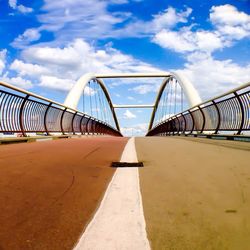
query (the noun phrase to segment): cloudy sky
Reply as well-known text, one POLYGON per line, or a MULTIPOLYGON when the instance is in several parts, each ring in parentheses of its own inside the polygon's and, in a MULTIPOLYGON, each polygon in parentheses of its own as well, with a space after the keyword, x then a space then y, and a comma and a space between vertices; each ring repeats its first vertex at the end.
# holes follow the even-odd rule
MULTIPOLYGON (((88 72, 106 73, 111 72, 142 72, 175 71, 184 73, 194 85, 204 100, 224 92, 243 83, 250 81, 250 0, 212 0, 208 1, 190 0, 171 1, 167 0, 33 0, 0 0, 0 79, 20 87, 63 103, 67 92, 81 75, 88 72)), ((114 104, 149 104, 153 103, 160 83, 159 79, 141 80, 131 80, 125 81, 105 81, 114 104)), ((140 133, 146 129, 151 110, 119 110, 118 115, 123 131, 130 133, 140 133)))

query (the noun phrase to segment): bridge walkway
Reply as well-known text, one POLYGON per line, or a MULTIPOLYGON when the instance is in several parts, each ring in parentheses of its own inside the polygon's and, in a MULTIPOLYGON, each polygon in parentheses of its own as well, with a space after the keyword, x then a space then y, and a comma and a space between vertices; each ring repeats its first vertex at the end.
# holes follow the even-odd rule
MULTIPOLYGON (((250 144, 242 142, 213 140, 196 138, 164 137, 135 138, 137 154, 139 161, 143 161, 145 167, 139 168, 140 185, 147 233, 152 249, 247 249, 250 243, 250 144)), ((20 144, 0 145, 0 225, 5 225, 0 227, 0 249, 70 249, 74 246, 99 205, 108 184, 116 169, 110 167, 111 161, 119 161, 128 138, 99 137, 101 138, 80 138, 20 144)))
POLYGON ((177 137, 136 138, 136 143, 138 159, 144 162, 144 167, 139 170, 143 204, 148 236, 152 249, 162 250, 169 249, 200 249, 235 249, 248 250, 250 245, 250 143, 242 142, 212 140, 208 139, 177 137))

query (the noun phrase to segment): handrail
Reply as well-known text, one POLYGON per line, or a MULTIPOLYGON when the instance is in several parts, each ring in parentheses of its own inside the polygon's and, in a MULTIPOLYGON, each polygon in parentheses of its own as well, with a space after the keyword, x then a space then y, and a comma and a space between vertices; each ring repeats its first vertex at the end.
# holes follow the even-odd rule
POLYGON ((196 133, 200 134, 210 132, 216 134, 220 131, 235 131, 236 135, 240 135, 242 131, 250 131, 250 82, 249 82, 241 86, 216 97, 212 99, 210 99, 182 112, 170 117, 166 120, 162 121, 148 131, 147 136, 170 134, 172 132, 177 132, 177 128, 180 123, 179 120, 183 121, 181 128, 178 128, 178 134, 180 130, 184 134, 188 133, 192 134, 196 133), (182 126, 184 122, 185 126, 182 126))
POLYGON ((92 134, 105 134, 117 136, 122 136, 119 131, 108 124, 95 118, 59 103, 35 94, 9 84, 4 82, 0 82, 0 86, 4 86, 4 89, 0 89, 0 133, 12 132, 15 133, 22 133, 22 136, 27 136, 27 133, 43 133, 47 135, 51 133, 79 133, 83 134, 87 131, 92 134), (86 127, 87 125, 86 120, 90 120, 93 125, 90 131, 86 127), (9 92, 8 89, 14 90, 16 93, 9 92), (25 95, 20 95, 20 93, 25 95))
MULTIPOLYGON (((70 107, 66 106, 65 105, 52 100, 39 95, 33 93, 20 88, 7 83, 2 81, 0 81, 0 85, 4 86, 5 87, 22 93, 36 98, 47 102, 52 102, 52 103, 63 107, 76 112, 77 110, 74 109, 70 107)), ((78 111, 79 113, 84 114, 84 113, 78 111)))

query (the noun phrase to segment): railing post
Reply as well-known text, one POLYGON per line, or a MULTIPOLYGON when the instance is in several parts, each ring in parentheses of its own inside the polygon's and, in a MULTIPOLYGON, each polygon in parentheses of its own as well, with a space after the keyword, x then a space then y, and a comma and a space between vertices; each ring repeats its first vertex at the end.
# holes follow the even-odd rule
POLYGON ((190 134, 192 134, 195 126, 195 123, 194 118, 191 111, 190 110, 188 111, 192 119, 193 126, 192 127, 190 134))
POLYGON ((63 128, 63 118, 65 113, 67 109, 68 108, 64 108, 61 118, 60 125, 62 134, 65 135, 63 128))
POLYGON ((76 111, 73 116, 72 120, 72 124, 70 125, 72 125, 72 129, 73 135, 75 135, 74 126, 74 119, 77 114, 77 111, 76 111))
POLYGON ((46 134, 49 135, 49 133, 47 125, 47 120, 46 122, 48 112, 50 108, 52 105, 51 101, 47 107, 46 112, 45 110, 44 121, 44 126, 46 134))
POLYGON ((241 122, 241 123, 237 133, 237 135, 240 135, 244 124, 245 115, 244 114, 244 108, 241 100, 238 94, 236 93, 238 92, 233 92, 236 97, 236 98, 239 103, 241 110, 241 115, 242 113, 241 119, 242 117, 241 122))
POLYGON ((178 122, 178 129, 177 133, 179 136, 180 126, 180 122, 177 115, 176 114, 176 118, 178 122))
POLYGON ((214 134, 217 134, 220 127, 221 122, 221 118, 219 109, 215 101, 213 99, 212 102, 214 105, 217 111, 218 119, 217 126, 215 130, 214 134))
POLYGON ((181 114, 184 120, 184 129, 183 134, 185 134, 186 130, 186 120, 184 115, 183 114, 182 112, 181 114))
POLYGON ((85 116, 84 114, 80 120, 79 128, 82 135, 83 135, 82 126, 82 120, 83 120, 85 116))
POLYGON ((204 133, 203 132, 205 126, 206 118, 205 120, 205 115, 201 107, 199 105, 198 107, 201 113, 203 118, 203 122, 202 127, 200 133, 204 133))
POLYGON ((91 119, 91 118, 90 116, 86 124, 86 129, 88 136, 89 134, 88 124, 91 119))
POLYGON ((24 98, 20 108, 19 123, 20 121, 20 128, 23 136, 26 137, 26 134, 24 130, 23 116, 24 106, 30 95, 27 94, 25 98, 24 98))

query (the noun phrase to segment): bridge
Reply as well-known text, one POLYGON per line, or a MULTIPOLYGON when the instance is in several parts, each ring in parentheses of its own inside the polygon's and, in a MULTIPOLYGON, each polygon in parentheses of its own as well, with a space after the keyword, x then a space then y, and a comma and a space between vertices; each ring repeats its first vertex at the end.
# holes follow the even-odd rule
POLYGON ((71 89, 66 98, 64 104, 46 98, 5 83, 0 82, 0 185, 0 249, 244 249, 249 249, 250 241, 250 165, 250 83, 243 84, 237 88, 206 101, 202 101, 198 92, 189 80, 174 71, 157 73, 99 74, 89 73, 82 76, 71 89), (123 78, 159 78, 163 79, 154 103, 136 105, 114 104, 105 84, 105 78, 118 80, 123 78), (116 109, 143 108, 152 110, 147 132, 144 137, 129 138, 122 135, 116 109))

